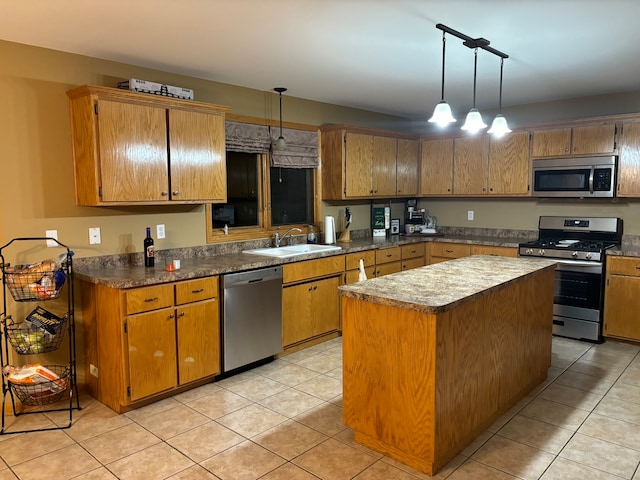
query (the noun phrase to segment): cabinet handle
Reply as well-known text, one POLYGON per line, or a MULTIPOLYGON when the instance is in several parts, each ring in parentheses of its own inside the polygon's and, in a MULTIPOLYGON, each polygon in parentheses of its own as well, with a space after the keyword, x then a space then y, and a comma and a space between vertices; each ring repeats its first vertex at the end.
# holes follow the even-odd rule
POLYGON ((168 196, 168 192, 166 191, 162 191, 161 194, 161 196, 168 196))
POLYGON ((392 254, 388 253, 390 254, 386 254, 387 259, 388 258, 392 257, 392 254))
POLYGON ((640 270, 640 265, 637 265, 635 268, 640 270))
POLYGON ((453 250, 445 250, 446 253, 453 253, 453 250))
POLYGON ((200 293, 204 291, 204 288, 200 288, 200 289, 190 291, 192 292, 190 293, 197 294, 195 293, 200 293))
POLYGON ((313 288, 314 291, 318 289, 317 288, 319 287, 315 286, 313 288))
POLYGON ((174 191, 173 190, 172 195, 177 196, 179 195, 179 191, 174 191))
POLYGON ((411 250, 410 253, 412 254, 414 254, 418 251, 414 250, 411 250))
POLYGON ((184 311, 180 311, 182 312, 179 312, 178 316, 180 317, 184 317, 185 316, 185 312, 184 311))
POLYGON ((171 319, 175 318, 175 317, 174 313, 170 313, 169 315, 169 319, 171 319))
POLYGON ((309 292, 311 292, 313 288, 313 287, 310 286, 308 289, 309 292))
POLYGON ((159 298, 157 297, 153 297, 151 298, 147 298, 143 301, 146 303, 149 303, 154 302, 159 300, 159 298))

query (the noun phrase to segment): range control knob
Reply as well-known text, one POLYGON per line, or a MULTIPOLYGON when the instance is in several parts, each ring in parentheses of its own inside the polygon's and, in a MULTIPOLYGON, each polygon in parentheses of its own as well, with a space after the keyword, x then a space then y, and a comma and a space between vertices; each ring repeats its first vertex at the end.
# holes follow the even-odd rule
POLYGON ((543 256, 545 255, 545 251, 544 249, 540 249, 538 252, 539 256, 543 256))
POLYGON ((578 253, 579 252, 575 251, 571 254, 574 258, 578 257, 578 253))
POLYGON ((533 254, 533 248, 527 248, 525 252, 526 254, 531 255, 533 254))
POLYGON ((593 253, 590 252, 586 253, 585 258, 587 260, 591 260, 593 255, 591 254, 593 253))

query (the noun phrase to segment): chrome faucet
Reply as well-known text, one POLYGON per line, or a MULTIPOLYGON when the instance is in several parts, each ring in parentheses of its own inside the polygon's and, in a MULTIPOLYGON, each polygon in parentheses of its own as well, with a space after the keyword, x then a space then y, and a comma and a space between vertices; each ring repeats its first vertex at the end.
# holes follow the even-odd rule
POLYGON ((275 241, 275 247, 277 248, 281 246, 282 245, 280 245, 283 239, 293 231, 298 231, 296 232, 302 233, 302 229, 294 227, 288 230, 281 236, 279 233, 279 228, 276 230, 274 239, 275 241))

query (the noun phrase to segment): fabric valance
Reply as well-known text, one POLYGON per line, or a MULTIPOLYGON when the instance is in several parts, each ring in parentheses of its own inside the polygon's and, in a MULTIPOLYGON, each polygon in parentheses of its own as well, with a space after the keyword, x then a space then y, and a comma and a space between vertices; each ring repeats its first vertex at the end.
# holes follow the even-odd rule
POLYGON ((279 128, 270 128, 264 125, 227 121, 225 123, 226 149, 230 151, 263 154, 270 153, 271 166, 290 168, 315 168, 319 167, 318 148, 318 135, 316 131, 312 131, 284 128, 283 133, 287 146, 283 151, 272 151, 271 144, 275 142, 279 136, 279 128))

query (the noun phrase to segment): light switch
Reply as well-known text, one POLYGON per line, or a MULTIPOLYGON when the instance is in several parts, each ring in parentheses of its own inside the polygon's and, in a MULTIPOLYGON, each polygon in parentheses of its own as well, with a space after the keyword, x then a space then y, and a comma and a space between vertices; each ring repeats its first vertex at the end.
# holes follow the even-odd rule
MULTIPOLYGON (((45 235, 45 237, 51 238, 58 239, 58 234, 57 230, 46 230, 45 235)), ((46 243, 47 247, 59 247, 58 243, 52 240, 46 240, 46 243)))
POLYGON ((469 221, 473 221, 474 219, 474 212, 473 210, 469 210, 468 213, 468 219, 469 221))
POLYGON ((101 232, 99 227, 91 227, 93 228, 89 228, 89 243, 90 245, 101 244, 101 232))
POLYGON ((156 235, 158 239, 164 239, 165 237, 165 225, 163 224, 160 224, 156 225, 156 235))

